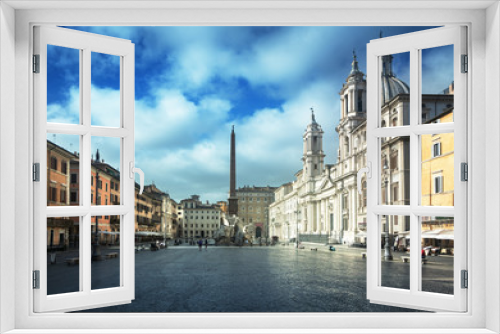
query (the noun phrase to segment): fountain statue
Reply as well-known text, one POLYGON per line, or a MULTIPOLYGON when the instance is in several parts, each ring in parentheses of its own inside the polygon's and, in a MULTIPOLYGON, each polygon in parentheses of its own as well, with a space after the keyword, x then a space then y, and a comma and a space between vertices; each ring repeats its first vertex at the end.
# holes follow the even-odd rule
POLYGON ((253 240, 254 228, 253 224, 244 225, 240 218, 235 215, 229 218, 223 218, 222 223, 219 229, 214 234, 214 238, 217 244, 228 244, 233 243, 239 245, 243 244, 247 239, 251 244, 253 240))

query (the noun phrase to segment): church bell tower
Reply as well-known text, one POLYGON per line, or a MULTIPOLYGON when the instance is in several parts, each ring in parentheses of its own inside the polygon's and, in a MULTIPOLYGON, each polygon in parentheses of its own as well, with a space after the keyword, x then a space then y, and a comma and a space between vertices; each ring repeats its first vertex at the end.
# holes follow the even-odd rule
POLYGON ((303 137, 304 146, 303 147, 303 177, 307 180, 321 175, 324 168, 324 159, 325 155, 322 146, 322 138, 324 132, 321 127, 316 121, 313 109, 311 107, 311 123, 307 127, 303 137))

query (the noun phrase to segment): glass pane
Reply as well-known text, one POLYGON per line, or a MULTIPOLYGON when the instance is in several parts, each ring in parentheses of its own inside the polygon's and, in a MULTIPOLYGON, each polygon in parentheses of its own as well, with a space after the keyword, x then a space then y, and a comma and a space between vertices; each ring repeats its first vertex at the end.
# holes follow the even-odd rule
POLYGON ((79 205, 79 158, 80 136, 63 134, 47 133, 47 206, 60 206, 79 205))
POLYGON ((121 221, 120 216, 93 216, 91 222, 92 244, 91 289, 99 289, 116 287, 120 287, 120 239, 121 221))
POLYGON ((79 270, 79 261, 80 257, 79 250, 79 235, 80 217, 59 217, 57 218, 47 218, 47 293, 48 295, 80 291, 79 270))
POLYGON ((410 256, 409 252, 410 244, 410 216, 401 216, 389 215, 381 217, 381 245, 382 249, 381 268, 381 286, 404 289, 410 289, 410 256))
POLYGON ((409 90, 410 74, 409 70, 410 52, 398 53, 400 54, 386 55, 381 57, 381 75, 380 79, 381 109, 381 127, 390 127, 408 125, 410 124, 409 116, 410 110, 409 100, 410 102, 409 90))
POLYGON ((120 109, 121 105, 120 90, 120 57, 96 52, 92 52, 91 59, 91 125, 97 126, 120 127, 120 109))
POLYGON ((120 205, 120 145, 121 139, 112 137, 99 137, 95 136, 91 138, 92 163, 91 174, 92 172, 91 183, 91 201, 92 205, 120 205))
POLYGON ((422 272, 421 291, 432 292, 447 294, 454 294, 454 222, 454 217, 422 217, 421 224, 421 233, 422 272))
POLYGON ((51 45, 47 45, 47 122, 74 124, 80 124, 80 50, 64 47, 51 45))
POLYGON ((452 44, 447 46, 443 46, 421 50, 422 68, 422 107, 422 116, 421 120, 422 124, 453 122, 454 92, 454 59, 453 57, 454 49, 452 44))
POLYGON ((442 133, 431 135, 421 135, 421 142, 421 205, 430 206, 454 206, 454 133, 442 133))
POLYGON ((381 138, 381 205, 409 205, 410 193, 410 137, 406 136, 400 137, 387 137, 381 138))

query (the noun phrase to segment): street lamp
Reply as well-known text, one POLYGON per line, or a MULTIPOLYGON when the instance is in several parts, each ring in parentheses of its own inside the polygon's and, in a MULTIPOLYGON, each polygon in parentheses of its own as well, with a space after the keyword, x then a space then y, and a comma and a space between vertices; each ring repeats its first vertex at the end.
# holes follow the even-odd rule
MULTIPOLYGON (((387 260, 393 260, 393 256, 391 247, 390 246, 389 224, 391 220, 389 215, 386 215, 385 233, 386 243, 385 241, 384 252, 384 259, 387 260)), ((387 205, 390 205, 389 196, 390 191, 389 193, 390 180, 391 172, 389 167, 387 164, 387 158, 384 159, 384 164, 383 168, 389 175, 385 177, 386 197, 386 201, 387 205)))
POLYGON ((297 198, 296 205, 296 211, 295 209, 296 217, 296 247, 298 250, 299 246, 299 215, 300 211, 299 210, 298 200, 297 198))

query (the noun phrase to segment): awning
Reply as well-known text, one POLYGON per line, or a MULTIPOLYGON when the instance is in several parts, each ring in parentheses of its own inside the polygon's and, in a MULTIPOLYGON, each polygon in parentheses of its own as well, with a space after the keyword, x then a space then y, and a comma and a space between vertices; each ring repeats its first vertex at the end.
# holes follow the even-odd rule
POLYGON ((426 231, 422 231, 421 237, 425 239, 435 239, 439 233, 443 230, 428 230, 426 231))
POLYGON ((164 233, 155 232, 149 231, 137 231, 139 232, 135 232, 135 236, 164 236, 164 233))
POLYGON ((422 234, 422 238, 432 239, 449 240, 454 240, 454 230, 447 230, 439 229, 441 230, 423 231, 422 234))
POLYGON ((447 240, 454 240, 454 230, 443 230, 443 231, 439 233, 439 234, 436 238, 436 239, 447 240))

